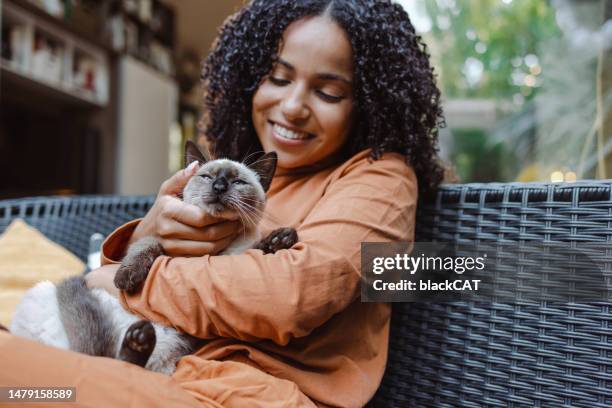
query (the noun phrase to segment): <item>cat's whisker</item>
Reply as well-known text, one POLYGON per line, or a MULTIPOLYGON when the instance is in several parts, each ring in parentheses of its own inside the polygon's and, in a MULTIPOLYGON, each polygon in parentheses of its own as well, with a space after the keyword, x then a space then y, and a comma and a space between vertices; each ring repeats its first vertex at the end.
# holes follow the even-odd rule
MULTIPOLYGON (((257 226, 257 224, 256 220, 254 220, 252 216, 248 214, 249 213, 242 209, 237 209, 238 213, 242 216, 241 220, 244 226, 247 227, 253 228, 257 226)), ((244 231, 245 235, 246 233, 246 228, 244 231)))
POLYGON ((252 208, 244 203, 233 197, 229 199, 230 202, 236 210, 245 215, 248 220, 249 224, 253 227, 257 225, 262 213, 258 208, 252 207, 252 208))
POLYGON ((265 203, 258 199, 254 199, 246 197, 244 197, 240 200, 246 204, 248 204, 254 206, 258 208, 261 208, 265 203))
MULTIPOLYGON (((236 208, 237 213, 243 226, 244 226, 248 228, 252 228, 256 226, 256 225, 249 215, 242 209, 238 208, 236 208)), ((246 228, 244 231, 246 235, 246 228)))
POLYGON ((231 205, 235 208, 241 210, 250 215, 255 216, 259 216, 261 212, 260 210, 256 208, 246 204, 237 199, 231 196, 228 200, 231 205))
POLYGON ((265 220, 270 222, 275 225, 280 225, 283 223, 279 219, 268 212, 259 208, 259 206, 255 207, 249 203, 262 204, 261 201, 253 199, 247 197, 243 197, 240 199, 242 205, 247 206, 254 211, 257 211, 259 216, 261 220, 265 220))
POLYGON ((256 164, 261 163, 268 161, 277 161, 277 158, 273 157, 261 157, 254 162, 249 165, 252 166, 256 164))
POLYGON ((248 206, 254 208, 259 209, 264 205, 262 204, 265 204, 258 200, 249 200, 248 198, 244 197, 241 198, 236 200, 243 204, 248 205, 248 206))
POLYGON ((265 154, 265 151, 261 150, 260 151, 256 151, 249 154, 244 158, 241 161, 241 163, 246 164, 249 159, 253 156, 261 153, 264 154, 265 154))
POLYGON ((235 205, 246 211, 248 214, 259 219, 260 219, 263 213, 264 212, 256 208, 252 208, 248 206, 243 203, 236 203, 235 205))

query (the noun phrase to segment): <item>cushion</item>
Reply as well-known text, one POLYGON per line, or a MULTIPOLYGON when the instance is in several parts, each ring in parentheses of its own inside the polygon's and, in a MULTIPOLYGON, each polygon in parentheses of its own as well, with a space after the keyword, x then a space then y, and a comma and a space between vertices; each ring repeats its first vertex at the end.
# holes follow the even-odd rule
POLYGON ((0 237, 0 324, 10 327, 10 320, 16 306, 27 289, 43 280, 49 280, 56 283, 67 277, 83 273, 85 265, 80 259, 66 249, 50 240, 37 230, 21 220, 14 220, 0 237))

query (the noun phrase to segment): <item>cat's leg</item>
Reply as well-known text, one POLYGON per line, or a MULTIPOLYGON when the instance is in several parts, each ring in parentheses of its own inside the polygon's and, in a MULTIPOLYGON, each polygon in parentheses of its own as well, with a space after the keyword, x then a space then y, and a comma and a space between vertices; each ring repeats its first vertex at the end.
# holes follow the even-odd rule
POLYGON ((125 291, 131 294, 137 292, 145 280, 152 265, 157 257, 164 254, 163 248, 159 242, 154 238, 149 236, 141 239, 137 241, 128 248, 128 251, 121 264, 115 276, 114 281, 116 287, 125 291))
POLYGON ((127 329, 125 336, 118 354, 118 358, 123 361, 129 362, 144 367, 145 366, 155 347, 156 341, 156 337, 155 330, 151 322, 142 320, 134 323, 127 329))
POLYGON ((155 348, 145 367, 150 370, 164 374, 171 375, 176 369, 177 363, 181 358, 198 350, 206 343, 206 340, 199 339, 189 335, 177 332, 175 329, 154 324, 156 335, 156 341, 155 348))
POLYGON ((261 250, 267 254, 274 253, 279 250, 291 248, 294 244, 298 242, 298 236, 295 229, 286 227, 287 228, 280 228, 273 231, 266 237, 255 244, 252 248, 261 250))

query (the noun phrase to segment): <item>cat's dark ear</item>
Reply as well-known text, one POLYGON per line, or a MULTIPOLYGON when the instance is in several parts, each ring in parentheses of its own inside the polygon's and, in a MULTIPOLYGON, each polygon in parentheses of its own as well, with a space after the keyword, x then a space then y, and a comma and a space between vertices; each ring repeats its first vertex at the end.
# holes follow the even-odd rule
POLYGON ((274 175, 277 163, 277 156, 276 152, 270 152, 265 154, 253 163, 247 166, 258 174, 260 183, 266 193, 269 188, 274 175))
POLYGON ((201 166, 209 160, 209 159, 205 154, 201 152, 197 145, 193 141, 187 140, 185 144, 185 167, 188 167, 192 162, 197 161, 201 166))

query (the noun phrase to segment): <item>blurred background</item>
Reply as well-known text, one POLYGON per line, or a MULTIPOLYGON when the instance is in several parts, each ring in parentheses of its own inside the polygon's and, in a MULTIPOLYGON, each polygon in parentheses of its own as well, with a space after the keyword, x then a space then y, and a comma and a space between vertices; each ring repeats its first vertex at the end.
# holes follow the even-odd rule
MULTIPOLYGON (((196 129, 201 101, 200 64, 224 19, 241 6, 243 0, 1 0, 0 115, 0 199, 36 195, 105 193, 112 194, 153 194, 165 178, 182 166, 181 149, 186 138, 203 142, 196 129)), ((447 126, 441 130, 441 152, 458 182, 519 181, 572 181, 585 178, 612 178, 612 0, 399 0, 428 46, 443 95, 447 126)))

